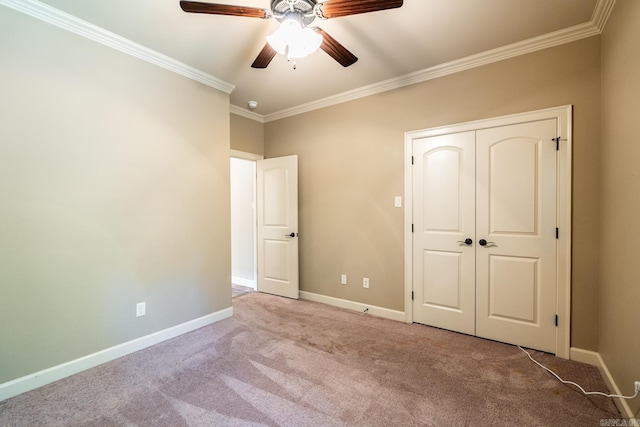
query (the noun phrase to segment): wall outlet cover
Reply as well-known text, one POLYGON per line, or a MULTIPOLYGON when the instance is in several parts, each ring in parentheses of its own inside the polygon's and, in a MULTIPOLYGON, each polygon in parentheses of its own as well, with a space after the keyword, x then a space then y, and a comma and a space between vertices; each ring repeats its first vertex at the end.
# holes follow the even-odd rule
POLYGON ((136 317, 144 316, 146 313, 146 302, 136 303, 136 317))

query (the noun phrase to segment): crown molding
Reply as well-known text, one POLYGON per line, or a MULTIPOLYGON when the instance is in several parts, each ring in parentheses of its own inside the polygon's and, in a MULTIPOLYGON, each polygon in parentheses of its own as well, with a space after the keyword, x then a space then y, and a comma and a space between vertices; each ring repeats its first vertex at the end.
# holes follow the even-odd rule
MULTIPOLYGON (((616 0, 598 0, 590 22, 582 24, 452 61, 390 79, 265 115, 262 115, 230 104, 230 113, 264 123, 277 120, 354 100, 474 68, 593 36, 602 33, 616 0)), ((144 46, 36 0, 0 0, 0 4, 122 52, 229 94, 235 89, 234 85, 144 46)))
POLYGON ((231 104, 230 107, 230 113, 234 114, 253 120, 261 123, 265 123, 264 116, 262 115, 231 104))
POLYGON ((601 34, 613 8, 616 0, 598 0, 590 22, 585 23, 477 54, 445 63, 387 80, 293 107, 263 116, 265 123, 331 106, 429 80, 511 58, 601 34))
MULTIPOLYGON (((312 111, 369 96, 463 71, 552 47, 600 34, 602 32, 592 22, 588 22, 494 49, 469 56, 373 84, 273 113, 264 116, 265 123, 312 111)), ((605 2, 612 2, 616 0, 599 0, 598 4, 605 2)))
POLYGON ((598 0, 594 9, 591 21, 595 26, 598 30, 599 33, 602 33, 615 4, 616 0, 598 0))
POLYGON ((196 81, 229 94, 235 89, 235 85, 231 84, 170 57, 148 48, 102 28, 36 0, 0 0, 0 4, 30 16, 104 45, 196 81))

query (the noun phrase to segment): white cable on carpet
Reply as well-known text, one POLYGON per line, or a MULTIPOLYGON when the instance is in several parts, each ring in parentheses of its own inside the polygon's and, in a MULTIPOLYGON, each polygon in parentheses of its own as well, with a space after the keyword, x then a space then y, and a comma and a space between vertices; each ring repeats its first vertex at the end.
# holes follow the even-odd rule
POLYGON ((516 346, 521 350, 528 355, 529 359, 542 368, 557 378, 561 382, 564 384, 572 385, 578 388, 583 394, 588 395, 599 395, 611 398, 632 399, 638 396, 639 393, 637 389, 634 394, 630 396, 608 394, 601 392, 588 392, 584 390, 581 386, 574 382, 564 380, 554 372, 537 361, 532 357, 530 353, 520 346, 516 346))

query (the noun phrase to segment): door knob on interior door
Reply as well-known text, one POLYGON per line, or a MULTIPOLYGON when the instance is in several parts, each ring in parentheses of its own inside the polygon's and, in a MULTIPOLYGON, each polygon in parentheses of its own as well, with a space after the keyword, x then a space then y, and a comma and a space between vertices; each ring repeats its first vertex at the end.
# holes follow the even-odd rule
POLYGON ((473 241, 471 238, 467 238, 463 241, 458 241, 458 243, 461 243, 466 245, 470 245, 474 242, 473 241))
POLYGON ((292 237, 290 238, 296 237, 296 234, 293 232, 289 233, 291 234, 286 234, 285 237, 292 237))
POLYGON ((493 242, 489 242, 484 239, 480 239, 478 243, 482 246, 487 246, 491 247, 498 246, 493 242))

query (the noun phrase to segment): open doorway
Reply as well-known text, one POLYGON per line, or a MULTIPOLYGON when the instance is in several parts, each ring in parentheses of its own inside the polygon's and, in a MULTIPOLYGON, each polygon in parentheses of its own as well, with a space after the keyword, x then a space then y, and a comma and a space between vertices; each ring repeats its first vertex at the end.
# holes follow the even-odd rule
POLYGON ((257 290, 256 214, 256 161, 262 159, 264 156, 232 150, 230 162, 231 223, 232 277, 233 296, 257 290))

